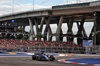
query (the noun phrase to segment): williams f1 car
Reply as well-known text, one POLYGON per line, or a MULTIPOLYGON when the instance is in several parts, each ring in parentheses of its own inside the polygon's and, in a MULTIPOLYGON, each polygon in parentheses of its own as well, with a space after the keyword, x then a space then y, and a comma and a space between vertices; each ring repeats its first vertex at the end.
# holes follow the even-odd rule
POLYGON ((56 58, 52 55, 48 55, 39 53, 34 53, 36 54, 32 55, 32 60, 45 61, 54 61, 55 59, 56 58))

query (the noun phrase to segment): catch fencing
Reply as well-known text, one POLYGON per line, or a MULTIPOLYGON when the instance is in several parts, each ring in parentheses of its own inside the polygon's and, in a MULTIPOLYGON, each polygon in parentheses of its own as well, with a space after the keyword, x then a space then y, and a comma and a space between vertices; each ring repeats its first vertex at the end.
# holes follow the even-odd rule
POLYGON ((91 54, 100 54, 100 46, 98 45, 99 46, 91 47, 85 47, 85 52, 91 54))

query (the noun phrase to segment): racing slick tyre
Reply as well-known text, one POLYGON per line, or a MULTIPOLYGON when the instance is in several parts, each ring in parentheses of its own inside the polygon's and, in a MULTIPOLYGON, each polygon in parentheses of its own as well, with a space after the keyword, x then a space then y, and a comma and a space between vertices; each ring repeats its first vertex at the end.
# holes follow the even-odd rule
POLYGON ((32 60, 35 60, 36 58, 36 56, 34 55, 32 55, 32 60))
POLYGON ((54 61, 55 59, 55 58, 52 54, 50 57, 50 61, 54 61))
POLYGON ((37 59, 39 62, 42 58, 42 56, 40 54, 37 59))

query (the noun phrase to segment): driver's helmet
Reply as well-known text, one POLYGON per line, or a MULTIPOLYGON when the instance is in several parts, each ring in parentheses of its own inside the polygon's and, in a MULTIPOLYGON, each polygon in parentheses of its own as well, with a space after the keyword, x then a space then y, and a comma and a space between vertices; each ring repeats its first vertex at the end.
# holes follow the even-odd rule
POLYGON ((41 54, 44 54, 44 51, 41 51, 41 54))

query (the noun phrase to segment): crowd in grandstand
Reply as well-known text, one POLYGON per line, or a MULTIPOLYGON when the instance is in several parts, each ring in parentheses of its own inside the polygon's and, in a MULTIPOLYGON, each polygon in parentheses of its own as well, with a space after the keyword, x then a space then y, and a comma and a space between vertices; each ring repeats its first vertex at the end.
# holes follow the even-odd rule
MULTIPOLYGON (((24 47, 34 47, 32 46, 37 47, 71 47, 69 48, 73 47, 73 43, 71 42, 64 42, 58 41, 60 42, 54 41, 38 41, 24 40, 10 39, 0 39, 0 48, 8 48, 13 49, 17 47, 17 48, 24 47)), ((74 47, 78 47, 78 45, 74 44, 74 47)))

